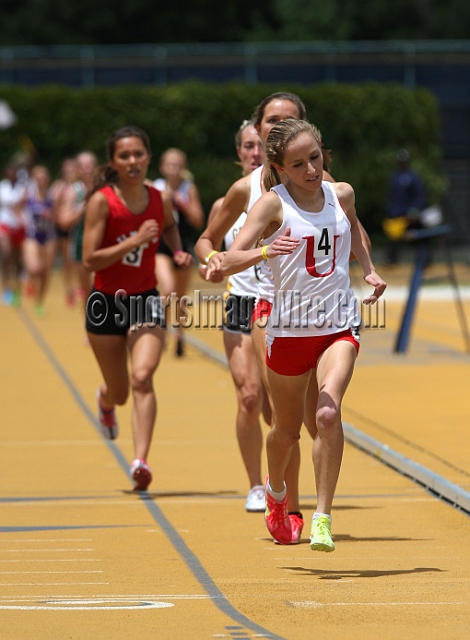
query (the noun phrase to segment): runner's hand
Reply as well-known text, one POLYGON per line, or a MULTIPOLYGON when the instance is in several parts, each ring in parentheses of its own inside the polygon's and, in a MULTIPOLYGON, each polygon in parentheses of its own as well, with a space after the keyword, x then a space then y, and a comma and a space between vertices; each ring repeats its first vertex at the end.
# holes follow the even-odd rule
POLYGON ((372 295, 366 297, 363 301, 364 304, 375 304, 380 296, 383 294, 387 286, 387 285, 377 273, 374 271, 363 278, 366 282, 374 287, 374 291, 372 295))
POLYGON ((266 252, 267 258, 272 258, 281 255, 287 255, 292 254, 294 250, 298 248, 300 241, 297 239, 291 237, 291 229, 287 228, 285 235, 278 236, 268 247, 266 252))
POLYGON ((212 255, 207 266, 205 280, 213 282, 219 282, 223 280, 224 276, 222 275, 220 267, 227 252, 219 252, 212 255))

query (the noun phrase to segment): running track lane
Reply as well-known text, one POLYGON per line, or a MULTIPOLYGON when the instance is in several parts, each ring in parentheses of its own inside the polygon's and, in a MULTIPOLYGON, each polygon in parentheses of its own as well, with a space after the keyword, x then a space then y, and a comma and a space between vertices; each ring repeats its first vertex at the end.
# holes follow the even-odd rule
MULTIPOLYGON (((230 618, 236 623, 245 627, 265 637, 275 640, 285 640, 284 638, 260 626, 245 616, 234 607, 216 585, 197 557, 189 548, 155 502, 146 499, 146 492, 138 496, 155 521, 161 528, 186 565, 208 595, 214 605, 224 614, 230 618)), ((64 384, 68 389, 79 407, 99 434, 99 424, 65 370, 57 359, 45 340, 25 311, 19 309, 18 314, 35 342, 45 355, 48 361, 57 373, 64 384)), ((102 438, 127 477, 129 463, 117 445, 113 442, 102 438)))

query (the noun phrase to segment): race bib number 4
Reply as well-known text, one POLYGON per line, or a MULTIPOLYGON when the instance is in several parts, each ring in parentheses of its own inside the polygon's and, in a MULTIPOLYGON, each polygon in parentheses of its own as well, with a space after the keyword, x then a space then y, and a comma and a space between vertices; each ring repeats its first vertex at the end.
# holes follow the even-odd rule
POLYGON ((313 277, 326 277, 334 272, 336 264, 336 246, 339 235, 335 235, 332 227, 327 226, 319 228, 314 228, 314 235, 302 237, 307 240, 306 256, 306 260, 305 264, 307 272, 313 277))

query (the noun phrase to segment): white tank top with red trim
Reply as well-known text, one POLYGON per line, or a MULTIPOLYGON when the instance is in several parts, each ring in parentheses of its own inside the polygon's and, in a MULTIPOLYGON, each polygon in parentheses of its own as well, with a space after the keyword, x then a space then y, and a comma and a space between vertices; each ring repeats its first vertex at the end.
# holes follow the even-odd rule
MULTIPOLYGON (((259 272, 260 268, 258 264, 239 273, 230 276, 228 280, 228 289, 231 294, 239 296, 249 296, 258 297, 259 272)), ((247 209, 249 211, 262 194, 261 183, 263 166, 256 168, 250 176, 250 197, 247 209)), ((243 212, 224 237, 225 248, 228 250, 247 218, 247 213, 243 212)))
POLYGON ((269 259, 275 291, 272 310, 267 327, 267 335, 274 337, 294 337, 327 335, 359 326, 361 321, 358 302, 350 286, 349 271, 349 259, 351 243, 350 223, 340 204, 333 186, 328 182, 323 182, 324 206, 319 213, 305 211, 299 208, 283 184, 272 188, 282 202, 283 220, 281 227, 268 238, 263 240, 263 244, 270 244, 278 235, 285 235, 286 229, 290 226, 291 236, 300 240, 300 246, 290 255, 269 259))

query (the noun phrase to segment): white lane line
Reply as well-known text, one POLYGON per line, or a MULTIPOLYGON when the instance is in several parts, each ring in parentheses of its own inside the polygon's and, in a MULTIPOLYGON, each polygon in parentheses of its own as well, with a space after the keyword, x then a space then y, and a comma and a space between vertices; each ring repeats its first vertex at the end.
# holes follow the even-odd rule
POLYGON ((86 585, 108 585, 110 582, 62 582, 40 583, 35 582, 33 583, 0 583, 0 587, 19 586, 57 586, 86 585))
POLYGON ((40 553, 44 552, 48 553, 59 552, 93 552, 96 550, 92 548, 73 549, 73 548, 66 549, 59 548, 55 549, 6 549, 0 550, 0 553, 21 553, 25 552, 40 553))
POLYGON ((289 604, 294 607, 299 608, 317 608, 333 606, 352 606, 356 607, 365 606, 445 606, 454 605, 459 606, 464 605, 468 605, 468 602, 337 602, 325 603, 313 601, 291 601, 289 604))
POLYGON ((53 543, 62 542, 91 542, 92 540, 91 538, 81 539, 83 538, 77 539, 71 539, 65 538, 67 539, 10 539, 0 540, 0 543, 32 543, 55 542, 53 543))
POLYGON ((89 611, 142 609, 169 608, 176 606, 170 602, 162 602, 160 598, 167 600, 204 600, 213 599, 207 594, 200 595, 196 594, 184 595, 180 594, 176 595, 131 596, 127 595, 121 596, 100 596, 93 598, 82 596, 37 596, 33 598, 29 596, 16 597, 0 596, 0 610, 17 610, 22 611, 29 610, 78 611, 85 610, 89 611))
POLYGON ((44 611, 48 610, 53 611, 100 611, 150 609, 155 609, 170 608, 175 605, 171 603, 159 602, 140 602, 134 605, 132 604, 109 606, 96 606, 96 604, 86 604, 82 606, 77 606, 79 603, 68 606, 59 606, 47 605, 32 606, 26 605, 22 606, 0 605, 0 609, 9 610, 19 610, 24 611, 39 610, 44 611))
MULTIPOLYGON (((379 560, 383 560, 390 561, 390 556, 376 557, 375 556, 353 557, 348 556, 348 562, 352 560, 356 560, 361 561, 366 560, 370 562, 371 560, 375 561, 379 560)), ((306 561, 310 560, 316 563, 318 562, 319 558, 314 556, 300 557, 296 557, 295 560, 298 561, 306 561)), ((424 560, 436 560, 436 555, 428 556, 414 555, 413 557, 417 559, 424 560)), ((322 559, 330 561, 338 560, 342 565, 344 562, 344 557, 338 557, 332 558, 328 556, 327 558, 322 558, 322 559)), ((439 555, 439 560, 446 559, 458 560, 462 557, 458 556, 445 556, 439 555)), ((281 561, 286 561, 286 556, 274 558, 274 560, 281 561)))
MULTIPOLYGON (((67 447, 90 446, 102 446, 102 442, 101 439, 91 440, 62 440, 58 441, 52 440, 30 440, 20 441, 1 439, 0 444, 3 447, 47 447, 51 446, 56 447, 67 447)), ((132 439, 127 439, 130 444, 132 439)), ((122 442, 124 442, 123 438, 122 442)))
POLYGON ((80 571, 75 571, 1 571, 0 575, 11 575, 40 574, 91 574, 104 573, 104 570, 86 570, 80 571))
MULTIPOLYGON (((82 498, 71 501, 66 499, 61 499, 59 498, 53 501, 38 501, 34 499, 30 501, 26 500, 19 502, 14 502, 8 503, 8 508, 20 508, 26 506, 29 508, 37 507, 41 507, 43 508, 46 503, 48 510, 57 507, 63 508, 66 507, 74 507, 86 503, 86 506, 105 505, 126 505, 129 507, 141 507, 140 502, 133 502, 131 498, 136 496, 130 496, 129 500, 115 498, 117 499, 110 498, 101 500, 82 498)), ((242 499, 243 495, 240 495, 240 499, 242 499)))
MULTIPOLYGON (((133 601, 137 599, 144 600, 166 599, 177 600, 198 600, 213 599, 207 594, 119 594, 115 595, 109 594, 98 596, 100 600, 105 601, 129 600, 133 601)), ((54 595, 48 594, 46 595, 36 595, 32 597, 31 595, 19 596, 0 596, 0 600, 11 602, 36 602, 40 599, 47 599, 50 601, 54 600, 58 601, 74 599, 89 599, 89 596, 83 595, 54 595)))
POLYGON ((66 559, 62 558, 46 559, 42 559, 28 558, 27 560, 21 559, 16 559, 0 560, 0 563, 28 563, 26 564, 37 563, 52 562, 56 563, 61 562, 101 562, 101 559, 91 558, 86 558, 66 559))

